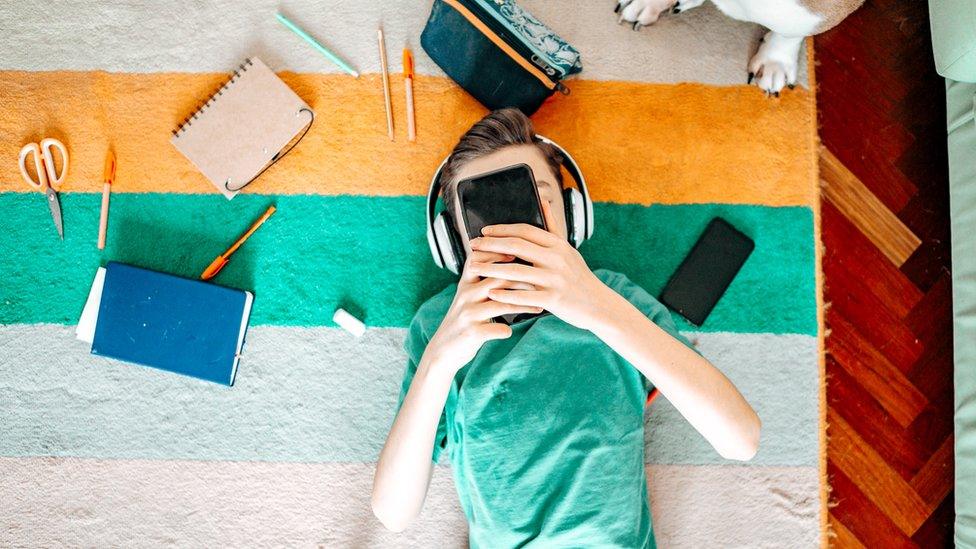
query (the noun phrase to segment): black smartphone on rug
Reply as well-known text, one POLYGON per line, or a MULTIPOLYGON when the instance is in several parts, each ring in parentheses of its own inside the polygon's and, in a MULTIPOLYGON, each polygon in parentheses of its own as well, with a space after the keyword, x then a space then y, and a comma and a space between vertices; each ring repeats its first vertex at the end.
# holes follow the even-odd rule
MULTIPOLYGON (((458 184, 457 190, 464 227, 469 239, 479 237, 483 228, 488 225, 526 223, 548 231, 541 208, 541 201, 531 168, 524 163, 461 180, 458 184)), ((539 315, 529 314, 497 316, 494 321, 509 324, 539 315)), ((523 260, 516 258, 515 263, 528 264, 523 260)))
POLYGON ((670 279, 660 295, 660 301, 696 326, 701 326, 733 280, 753 250, 755 244, 750 238, 721 218, 715 218, 710 222, 701 236, 670 279))

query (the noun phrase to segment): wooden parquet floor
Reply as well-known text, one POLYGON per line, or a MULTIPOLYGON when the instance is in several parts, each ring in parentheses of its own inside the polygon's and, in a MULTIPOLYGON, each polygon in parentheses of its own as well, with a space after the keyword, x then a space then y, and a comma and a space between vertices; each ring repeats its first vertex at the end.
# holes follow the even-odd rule
POLYGON ((816 38, 818 101, 823 149, 821 156, 823 265, 827 324, 828 480, 831 491, 829 522, 835 547, 951 547, 953 507, 951 298, 944 81, 934 72, 926 1, 919 0, 871 0, 838 27, 816 38))

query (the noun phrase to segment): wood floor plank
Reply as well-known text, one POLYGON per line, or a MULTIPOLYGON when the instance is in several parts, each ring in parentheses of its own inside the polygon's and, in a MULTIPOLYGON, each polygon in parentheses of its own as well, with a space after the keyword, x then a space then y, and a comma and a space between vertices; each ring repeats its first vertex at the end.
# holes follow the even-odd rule
POLYGON ((910 485, 922 499, 926 501, 930 506, 937 506, 953 488, 954 476, 953 460, 954 456, 954 437, 949 436, 911 481, 910 485))
POLYGON ((921 498, 908 483, 892 470, 878 454, 832 408, 828 408, 828 436, 835 450, 830 458, 878 509, 888 516, 903 534, 910 537, 927 519, 933 507, 921 498))
POLYGON ((832 460, 828 460, 827 469, 828 478, 832 488, 830 517, 842 524, 866 546, 872 548, 894 548, 911 546, 910 537, 903 534, 887 515, 868 499, 858 487, 832 460))
MULTIPOLYGON (((921 469, 931 452, 926 448, 917 444, 915 438, 906 433, 869 392, 828 354, 826 358, 827 386, 827 401, 858 433, 902 478, 909 480, 921 469)), ((835 450, 828 441, 828 455, 835 450)))
POLYGON ((952 328, 952 298, 951 273, 944 271, 926 293, 919 299, 905 317, 905 321, 912 331, 928 348, 932 342, 937 344, 940 340, 951 340, 952 328))
POLYGON ((954 399, 951 391, 939 398, 931 401, 929 406, 924 410, 906 432, 906 440, 912 440, 914 444, 923 451, 926 460, 934 454, 947 438, 953 436, 954 430, 953 414, 954 406, 954 399))
POLYGON ((955 546, 953 542, 953 529, 955 516, 953 492, 950 492, 943 500, 942 504, 932 514, 911 539, 916 547, 927 549, 953 549, 955 546))
POLYGON ((847 320, 834 309, 829 309, 826 314, 827 322, 831 328, 828 353, 869 392, 902 427, 908 427, 928 404, 928 400, 909 380, 900 370, 893 365, 864 338, 858 332, 847 320))
POLYGON ((920 239, 913 233, 855 176, 827 148, 822 148, 820 156, 820 177, 825 198, 841 212, 862 232, 896 265, 900 266, 907 260, 921 243, 920 239))
POLYGON ((836 254, 824 254, 822 264, 825 280, 825 299, 829 306, 829 310, 834 310, 858 328, 862 335, 880 352, 903 372, 909 371, 924 351, 924 346, 916 336, 888 306, 869 290, 869 282, 851 272, 841 263, 836 260, 836 254))
POLYGON ((822 238, 826 255, 840 264, 855 277, 867 282, 866 289, 871 292, 892 311, 896 317, 904 317, 914 310, 925 294, 919 290, 907 276, 903 273, 831 203, 824 202, 821 211, 822 238))
POLYGON ((832 515, 828 519, 833 538, 831 544, 834 547, 845 549, 866 549, 866 546, 841 522, 832 515))
POLYGON ((952 371, 953 367, 953 351, 951 337, 945 336, 937 340, 930 342, 926 347, 923 355, 912 367, 907 374, 912 383, 919 391, 923 393, 930 402, 942 399, 947 394, 951 394, 953 387, 952 371))

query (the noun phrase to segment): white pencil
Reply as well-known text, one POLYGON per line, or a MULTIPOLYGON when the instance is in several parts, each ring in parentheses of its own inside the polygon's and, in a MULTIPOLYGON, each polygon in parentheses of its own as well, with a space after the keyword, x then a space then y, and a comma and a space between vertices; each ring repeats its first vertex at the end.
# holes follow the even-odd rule
POLYGON ((389 77, 386 50, 384 36, 382 28, 378 28, 378 42, 380 54, 380 60, 382 72, 386 111, 388 127, 388 134, 391 141, 394 141, 394 131, 393 118, 389 77))

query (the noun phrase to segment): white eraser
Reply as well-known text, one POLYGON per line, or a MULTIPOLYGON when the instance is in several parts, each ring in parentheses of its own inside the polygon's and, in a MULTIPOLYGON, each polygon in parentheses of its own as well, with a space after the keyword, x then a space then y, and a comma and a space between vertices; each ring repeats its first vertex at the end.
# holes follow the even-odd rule
POLYGON ((343 309, 341 308, 337 308, 333 316, 333 321, 341 327, 356 337, 360 337, 364 335, 366 330, 366 327, 364 323, 343 309))

